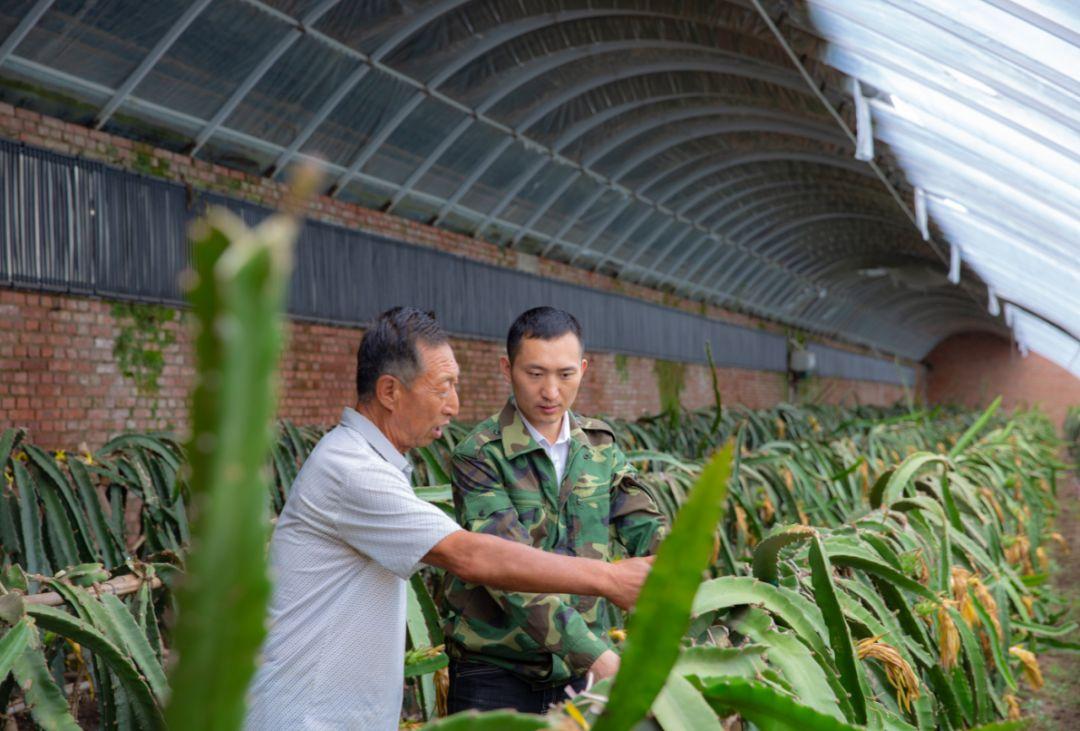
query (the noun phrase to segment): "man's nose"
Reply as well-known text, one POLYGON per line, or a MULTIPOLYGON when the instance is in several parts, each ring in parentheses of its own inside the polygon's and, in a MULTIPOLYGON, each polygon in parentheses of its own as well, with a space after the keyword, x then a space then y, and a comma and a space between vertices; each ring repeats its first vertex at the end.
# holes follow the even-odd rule
POLYGON ((460 405, 459 397, 456 389, 452 389, 451 394, 444 408, 444 413, 452 417, 456 416, 458 414, 460 405))
POLYGON ((554 380, 545 380, 541 388, 541 396, 546 399, 551 400, 556 400, 559 395, 558 383, 554 380))

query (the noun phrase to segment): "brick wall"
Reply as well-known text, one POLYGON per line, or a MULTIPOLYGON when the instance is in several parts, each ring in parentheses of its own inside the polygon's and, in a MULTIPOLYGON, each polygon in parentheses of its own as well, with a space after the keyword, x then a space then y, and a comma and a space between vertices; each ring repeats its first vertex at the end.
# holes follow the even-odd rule
MULTIPOLYGON (((121 429, 169 428, 183 431, 192 364, 186 330, 178 320, 168 324, 177 339, 164 353, 165 363, 156 396, 139 395, 133 383, 119 374, 112 348, 120 329, 108 303, 93 299, 0 289, 0 426, 27 426, 34 441, 47 446, 70 447, 86 440, 92 447, 121 429)), ((79 156, 272 207, 278 205, 286 192, 282 184, 0 103, 0 137, 79 156)), ((729 322, 782 332, 782 326, 625 282, 337 200, 321 197, 308 202, 305 212, 311 218, 387 236, 501 266, 522 269, 559 280, 634 297, 729 322)), ((362 330, 294 322, 289 325, 289 345, 282 364, 281 416, 302 423, 333 423, 344 405, 352 403, 356 348, 362 330)), ((580 412, 632 417, 660 410, 653 359, 590 352, 591 367, 576 406, 580 412)), ((462 419, 476 420, 496 411, 509 392, 496 368, 501 345, 490 341, 458 339, 453 342, 462 371, 462 419)), ((725 402, 764 408, 787 398, 782 374, 723 368, 717 372, 725 402)), ((903 396, 902 389, 884 384, 845 381, 829 384, 822 379, 822 401, 890 404, 903 396)), ((713 403, 708 367, 687 364, 682 402, 692 408, 713 403)), ((858 346, 819 338, 818 342, 858 353, 868 352, 858 346)))
POLYGON ((941 343, 925 358, 928 364, 927 387, 928 398, 933 403, 954 403, 975 407, 987 404, 998 395, 1002 395, 1004 408, 1040 406, 1060 428, 1069 406, 1080 405, 1080 379, 1048 360, 1034 353, 1024 357, 1007 341, 989 334, 971 333, 952 336, 941 343))
MULTIPOLYGON (((164 362, 156 395, 140 395, 134 383, 120 373, 112 349, 122 326, 112 314, 110 303, 94 299, 0 289, 0 427, 16 426, 27 428, 33 442, 50 447, 99 446, 107 437, 125 429, 169 429, 183 433, 186 427, 186 400, 194 369, 187 326, 180 318, 164 325, 175 334, 175 341, 163 350, 164 362)), ((288 326, 286 351, 281 364, 280 416, 306 425, 335 423, 343 406, 353 404, 356 348, 363 330, 291 321, 288 326)), ((587 353, 590 365, 575 409, 583 413, 633 417, 656 412, 661 408, 653 359, 641 357, 618 357, 610 353, 587 353)), ((498 371, 498 357, 503 351, 502 343, 458 338, 451 341, 461 368, 461 420, 476 421, 499 409, 510 391, 498 371)), ((786 388, 782 374, 731 368, 718 368, 718 380, 725 403, 765 408, 785 399, 786 388)), ((861 403, 891 403, 902 397, 902 389, 884 384, 822 379, 824 401, 852 403, 853 393, 861 403)), ((687 364, 682 404, 694 408, 713 404, 712 386, 707 366, 687 364)))
MULTIPOLYGON (((277 182, 97 130, 92 129, 0 102, 0 138, 6 139, 112 165, 116 167, 189 185, 198 190, 208 191, 270 207, 277 207, 287 194, 287 187, 277 182)), ((491 264, 528 271, 535 274, 608 292, 614 292, 719 320, 779 333, 789 330, 786 325, 717 307, 558 262, 507 249, 485 241, 323 196, 304 203, 304 214, 312 219, 374 233, 417 245, 433 248, 491 264)), ((851 352, 869 354, 867 348, 823 337, 813 337, 813 341, 851 352)))

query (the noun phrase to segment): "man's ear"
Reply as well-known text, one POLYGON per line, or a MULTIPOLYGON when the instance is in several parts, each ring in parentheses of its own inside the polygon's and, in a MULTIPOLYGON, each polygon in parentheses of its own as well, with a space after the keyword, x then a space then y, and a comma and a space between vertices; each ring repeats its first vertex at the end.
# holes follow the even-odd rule
POLYGON ((582 376, 584 376, 589 364, 587 359, 582 358, 580 366, 580 371, 582 376))
POLYGON ((402 386, 401 382, 393 376, 386 374, 382 374, 377 380, 375 387, 375 396, 383 408, 391 412, 395 411, 399 404, 401 396, 402 386))
POLYGON ((511 374, 511 364, 508 356, 502 355, 499 359, 500 370, 506 382, 512 385, 511 374))

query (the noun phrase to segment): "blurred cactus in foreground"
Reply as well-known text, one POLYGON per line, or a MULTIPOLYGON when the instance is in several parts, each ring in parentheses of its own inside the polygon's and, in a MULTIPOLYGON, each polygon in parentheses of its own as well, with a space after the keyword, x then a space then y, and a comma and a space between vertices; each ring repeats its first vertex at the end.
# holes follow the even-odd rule
POLYGON ((172 729, 234 729, 243 723, 245 690, 255 669, 255 656, 265 635, 264 614, 270 591, 265 549, 269 534, 268 475, 265 467, 274 437, 272 426, 277 403, 276 370, 282 346, 280 319, 298 224, 291 218, 276 215, 253 230, 225 211, 213 211, 193 229, 194 267, 188 291, 196 319, 197 380, 192 399, 192 432, 187 448, 192 517, 191 549, 187 557, 185 578, 179 590, 179 614, 174 636, 178 663, 171 674, 172 695, 166 715, 172 729))

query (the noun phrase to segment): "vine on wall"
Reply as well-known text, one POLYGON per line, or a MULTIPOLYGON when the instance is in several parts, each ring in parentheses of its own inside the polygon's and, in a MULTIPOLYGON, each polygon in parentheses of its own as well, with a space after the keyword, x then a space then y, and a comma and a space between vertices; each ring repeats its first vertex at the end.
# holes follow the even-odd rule
POLYGON ((124 302, 112 304, 112 316, 120 329, 114 341, 113 355, 122 375, 133 382, 140 396, 154 396, 160 391, 159 380, 165 365, 164 351, 175 342, 175 333, 165 325, 177 317, 176 310, 163 306, 124 302))
POLYGON ((680 412, 681 394, 685 385, 685 364, 681 362, 662 360, 657 359, 654 363, 654 372, 656 376, 660 399, 661 410, 665 413, 674 416, 680 412))

